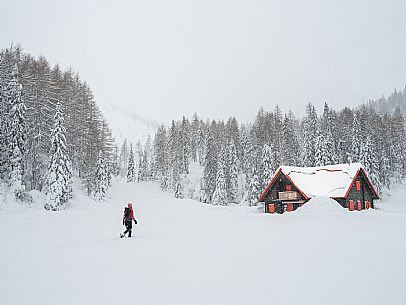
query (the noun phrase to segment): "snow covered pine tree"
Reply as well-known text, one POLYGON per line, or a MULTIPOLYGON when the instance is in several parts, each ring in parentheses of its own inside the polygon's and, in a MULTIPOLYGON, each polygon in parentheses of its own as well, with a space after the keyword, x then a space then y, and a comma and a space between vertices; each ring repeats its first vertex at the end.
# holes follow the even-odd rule
POLYGON ((50 159, 48 169, 48 175, 46 180, 47 192, 47 201, 44 207, 48 210, 60 210, 65 208, 66 202, 71 198, 72 188, 72 170, 70 161, 67 152, 64 123, 63 114, 60 103, 57 103, 56 112, 54 118, 54 127, 51 134, 51 144, 50 159))
POLYGON ((108 168, 104 158, 103 153, 101 150, 99 153, 96 169, 95 180, 95 193, 94 195, 97 201, 103 201, 106 197, 109 186, 108 177, 108 168))
POLYGON ((23 199, 25 187, 23 183, 24 167, 23 160, 25 153, 26 131, 26 107, 23 99, 22 86, 19 79, 19 73, 17 63, 15 63, 11 80, 6 87, 6 97, 11 108, 10 113, 10 127, 8 135, 9 155, 9 183, 10 189, 19 200, 23 199))
POLYGON ((129 159, 128 163, 127 176, 127 182, 135 182, 136 177, 135 172, 134 155, 133 151, 132 144, 131 145, 129 159))

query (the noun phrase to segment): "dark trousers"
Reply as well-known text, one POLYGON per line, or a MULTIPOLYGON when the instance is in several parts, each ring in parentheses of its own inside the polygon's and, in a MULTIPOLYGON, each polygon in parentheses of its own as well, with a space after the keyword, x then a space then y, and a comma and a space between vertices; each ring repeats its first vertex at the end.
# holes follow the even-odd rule
POLYGON ((126 231, 124 231, 124 235, 128 233, 128 237, 131 237, 132 231, 132 219, 128 220, 125 220, 126 231))

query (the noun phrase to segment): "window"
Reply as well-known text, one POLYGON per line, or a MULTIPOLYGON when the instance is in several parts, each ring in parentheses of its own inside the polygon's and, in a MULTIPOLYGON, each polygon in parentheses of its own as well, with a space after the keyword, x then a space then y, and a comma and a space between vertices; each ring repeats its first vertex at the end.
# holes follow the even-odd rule
POLYGON ((363 210, 362 209, 361 201, 359 200, 357 200, 357 210, 359 211, 363 210))
POLYGON ((361 190, 361 185, 360 181, 356 181, 356 190, 359 191, 361 190))
POLYGON ((369 201, 365 201, 365 209, 369 209, 370 207, 370 202, 369 201))
POLYGON ((290 185, 286 185, 286 191, 291 191, 292 190, 292 186, 290 185))
POLYGON ((354 209, 354 201, 353 200, 349 200, 349 207, 348 207, 350 211, 353 211, 354 209))

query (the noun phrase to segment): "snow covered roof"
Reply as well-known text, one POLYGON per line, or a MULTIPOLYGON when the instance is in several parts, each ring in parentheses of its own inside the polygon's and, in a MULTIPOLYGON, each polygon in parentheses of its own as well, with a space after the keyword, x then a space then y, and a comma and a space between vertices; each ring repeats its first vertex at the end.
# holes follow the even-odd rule
POLYGON ((318 167, 301 167, 281 166, 276 172, 272 181, 261 197, 263 197, 279 173, 282 172, 305 196, 309 198, 321 196, 326 196, 332 198, 340 198, 345 197, 351 185, 353 180, 361 168, 365 174, 365 170, 360 163, 353 163, 349 164, 341 164, 318 167))

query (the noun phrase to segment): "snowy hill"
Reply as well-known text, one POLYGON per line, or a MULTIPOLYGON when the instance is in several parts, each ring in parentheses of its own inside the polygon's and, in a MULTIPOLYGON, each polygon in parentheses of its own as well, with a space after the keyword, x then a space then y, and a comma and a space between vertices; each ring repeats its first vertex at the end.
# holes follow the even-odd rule
POLYGON ((0 212, 0 268, 1 304, 84 305, 92 304, 105 305, 133 302, 144 305, 171 304, 181 305, 232 304, 301 304, 322 305, 403 304, 406 297, 403 287, 404 282, 406 249, 403 242, 406 229, 406 214, 381 211, 346 212, 328 207, 328 213, 319 213, 329 202, 315 202, 315 212, 297 213, 281 215, 257 214, 256 209, 242 206, 224 207, 207 205, 188 199, 174 199, 171 194, 161 192, 156 183, 129 184, 115 181, 106 203, 91 202, 76 184, 75 196, 68 210, 51 213, 35 209, 26 209, 16 212, 0 212), (122 209, 128 201, 133 201, 138 222, 132 239, 120 239, 122 209))
POLYGON ((113 136, 120 147, 123 142, 125 138, 134 145, 139 141, 144 144, 149 134, 152 139, 159 124, 155 121, 146 119, 139 116, 135 113, 129 112, 116 106, 107 105, 101 104, 99 107, 104 117, 106 118, 113 133, 113 136))

